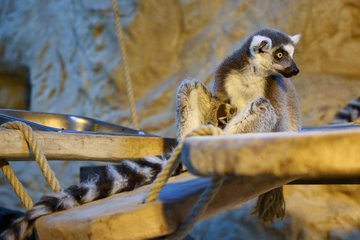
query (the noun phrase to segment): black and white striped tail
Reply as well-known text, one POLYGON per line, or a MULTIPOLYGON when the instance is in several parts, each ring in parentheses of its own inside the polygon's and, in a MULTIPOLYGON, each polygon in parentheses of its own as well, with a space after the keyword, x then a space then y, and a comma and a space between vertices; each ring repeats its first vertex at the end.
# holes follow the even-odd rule
POLYGON ((6 230, 0 235, 0 240, 21 240, 25 239, 32 234, 35 220, 40 217, 55 212, 72 208, 79 205, 109 196, 120 192, 132 190, 143 185, 151 183, 162 169, 164 164, 166 163, 166 159, 161 159, 157 157, 146 157, 145 159, 134 161, 127 160, 122 162, 117 165, 109 165, 106 169, 105 173, 78 185, 74 185, 60 192, 43 196, 34 206, 31 210, 27 211, 23 217, 19 218, 6 230))
POLYGON ((341 109, 336 113, 335 118, 331 123, 334 124, 340 124, 352 122, 356 121, 360 116, 360 97, 356 99, 350 102, 349 102, 347 106, 341 109))

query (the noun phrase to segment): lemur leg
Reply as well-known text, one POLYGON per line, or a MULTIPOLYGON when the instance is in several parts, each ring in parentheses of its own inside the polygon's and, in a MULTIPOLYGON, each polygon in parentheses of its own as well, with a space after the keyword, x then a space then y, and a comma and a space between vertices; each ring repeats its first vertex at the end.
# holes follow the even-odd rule
POLYGON ((177 138, 179 141, 183 140, 188 133, 204 124, 207 124, 208 119, 208 115, 211 110, 212 104, 212 93, 208 90, 204 84, 196 80, 185 79, 180 85, 177 90, 176 109, 176 116, 177 138))
POLYGON ((224 130, 228 134, 244 133, 259 132, 270 132, 274 130, 277 120, 276 114, 274 109, 269 100, 260 97, 255 99, 246 106, 245 109, 240 112, 234 117, 229 121, 224 130))

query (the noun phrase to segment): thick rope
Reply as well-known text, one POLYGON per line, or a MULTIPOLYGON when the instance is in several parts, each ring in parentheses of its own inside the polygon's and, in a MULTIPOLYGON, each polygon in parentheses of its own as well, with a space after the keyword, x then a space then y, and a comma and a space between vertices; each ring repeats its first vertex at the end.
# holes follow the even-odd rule
MULTIPOLYGON (((170 158, 165 166, 155 180, 152 187, 146 200, 146 202, 151 202, 155 201, 158 197, 161 190, 166 183, 171 174, 178 166, 180 161, 179 158, 181 152, 185 141, 181 141, 174 150, 170 158)), ((222 135, 223 131, 219 128, 209 125, 207 126, 203 126, 196 129, 187 135, 185 139, 188 137, 195 136, 218 135, 222 135)))
POLYGON ((34 155, 37 162, 46 180, 54 192, 59 192, 61 189, 60 184, 54 173, 50 167, 44 154, 41 148, 33 134, 31 127, 27 125, 24 123, 18 121, 14 121, 12 122, 8 122, 1 125, 1 127, 5 128, 10 129, 20 130, 25 140, 29 146, 34 155))
MULTIPOLYGON (((193 226, 201 215, 204 213, 207 207, 214 197, 222 185, 223 181, 223 178, 213 178, 211 183, 204 191, 200 196, 188 215, 183 222, 175 232, 171 235, 165 238, 168 239, 183 239, 193 227, 193 226)), ((158 197, 161 190, 167 181, 173 171, 178 167, 179 163, 179 157, 182 150, 184 144, 184 140, 178 144, 178 145, 162 171, 158 176, 155 181, 145 202, 151 202, 155 201, 158 197)), ((185 137, 195 136, 216 135, 222 135, 223 131, 219 128, 210 125, 204 126, 194 130, 189 134, 185 137)))
POLYGON ((200 196, 198 200, 195 204, 191 210, 189 215, 187 216, 183 222, 174 233, 164 239, 169 239, 180 240, 184 239, 189 232, 202 214, 205 212, 208 206, 215 196, 222 185, 224 180, 224 178, 213 178, 211 183, 204 191, 200 196))
POLYGON ((0 159, 0 167, 4 175, 8 180, 23 205, 26 209, 31 209, 33 206, 33 202, 31 198, 26 191, 22 184, 18 179, 15 174, 9 163, 6 159, 0 159))
POLYGON ((127 96, 129 101, 132 122, 133 126, 135 129, 139 129, 139 127, 137 113, 133 90, 132 85, 132 81, 129 69, 126 52, 124 44, 122 25, 121 24, 119 8, 117 0, 112 0, 112 4, 114 15, 117 32, 118 42, 119 47, 122 54, 122 56, 124 71, 126 87, 127 96))

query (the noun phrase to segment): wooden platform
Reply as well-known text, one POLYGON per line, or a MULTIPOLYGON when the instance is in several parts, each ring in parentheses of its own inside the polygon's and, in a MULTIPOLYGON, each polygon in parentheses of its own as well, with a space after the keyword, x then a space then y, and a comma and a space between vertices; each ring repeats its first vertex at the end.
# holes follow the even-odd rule
POLYGON ((256 176, 269 175, 277 177, 296 176, 309 177, 360 177, 360 129, 358 125, 353 127, 340 130, 334 130, 306 131, 298 133, 257 133, 219 136, 193 137, 186 140, 181 157, 182 161, 193 174, 204 176, 220 175, 225 176, 256 176))
MULTIPOLYGON (((301 132, 303 133, 279 133, 234 135, 213 137, 194 137, 187 139, 182 157, 187 164, 191 172, 205 176, 221 175, 227 177, 226 182, 202 218, 218 213, 245 202, 263 193, 300 178, 315 177, 319 178, 340 177, 360 177, 360 127, 351 127, 344 130, 301 132)), ((158 237, 171 233, 176 229, 187 214, 200 193, 209 183, 209 178, 195 178, 187 174, 183 174, 179 177, 172 179, 173 183, 167 185, 161 193, 160 201, 149 204, 142 204, 149 190, 149 185, 132 192, 119 194, 110 198, 101 200, 70 210, 53 214, 42 218, 36 223, 40 239, 142 239, 158 237)))
MULTIPOLYGON (((218 213, 242 203, 270 190, 299 179, 360 178, 360 126, 347 126, 340 129, 332 127, 298 133, 245 134, 222 136, 192 137, 186 140, 181 158, 191 172, 203 176, 226 176, 227 178, 224 185, 202 218, 218 213)), ((119 194, 106 199, 100 200, 69 210, 42 217, 36 223, 40 239, 144 239, 162 236, 173 232, 186 216, 199 195, 209 185, 209 178, 196 178, 187 173, 173 179, 162 191, 159 201, 149 204, 142 203, 146 197, 150 186, 145 186, 132 192, 119 194)), ((117 161, 129 158, 139 158, 149 155, 160 155, 175 142, 155 137, 139 137, 40 132, 34 132, 49 159, 94 160, 104 160, 117 161)), ((29 158, 31 154, 18 131, 0 129, 0 158, 20 159, 29 158)))

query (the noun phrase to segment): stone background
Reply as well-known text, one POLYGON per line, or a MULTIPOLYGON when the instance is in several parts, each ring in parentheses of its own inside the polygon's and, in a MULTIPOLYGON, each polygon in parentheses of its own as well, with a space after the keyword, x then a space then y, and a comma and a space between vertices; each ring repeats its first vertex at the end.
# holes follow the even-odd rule
MULTIPOLYGON (((301 99, 304 125, 320 125, 330 122, 336 111, 350 100, 360 96, 360 2, 356 0, 333 1, 329 0, 299 0, 295 1, 281 0, 135 0, 120 0, 120 5, 125 34, 125 45, 128 55, 141 129, 164 136, 175 136, 174 113, 176 87, 186 77, 198 78, 211 85, 213 74, 221 60, 239 46, 244 37, 263 27, 272 27, 291 34, 301 33, 303 37, 295 54, 301 73, 293 79, 301 99)), ((57 1, 35 0, 0 0, 0 107, 13 108, 28 108, 32 110, 83 115, 130 126, 128 106, 123 79, 123 73, 110 1, 85 0, 67 0, 57 1)), ((239 208, 203 222, 194 229, 192 234, 195 239, 249 239, 253 238, 280 239, 360 239, 359 229, 360 223, 359 186, 286 186, 285 190, 288 213, 286 221, 264 227, 248 214, 252 201, 239 208)), ((35 199, 48 190, 34 163, 20 163, 12 164, 35 199)), ((53 166, 64 186, 77 182, 80 163, 53 162, 53 166)), ((14 208, 19 207, 18 201, 1 175, 0 180, 0 205, 14 208)))

